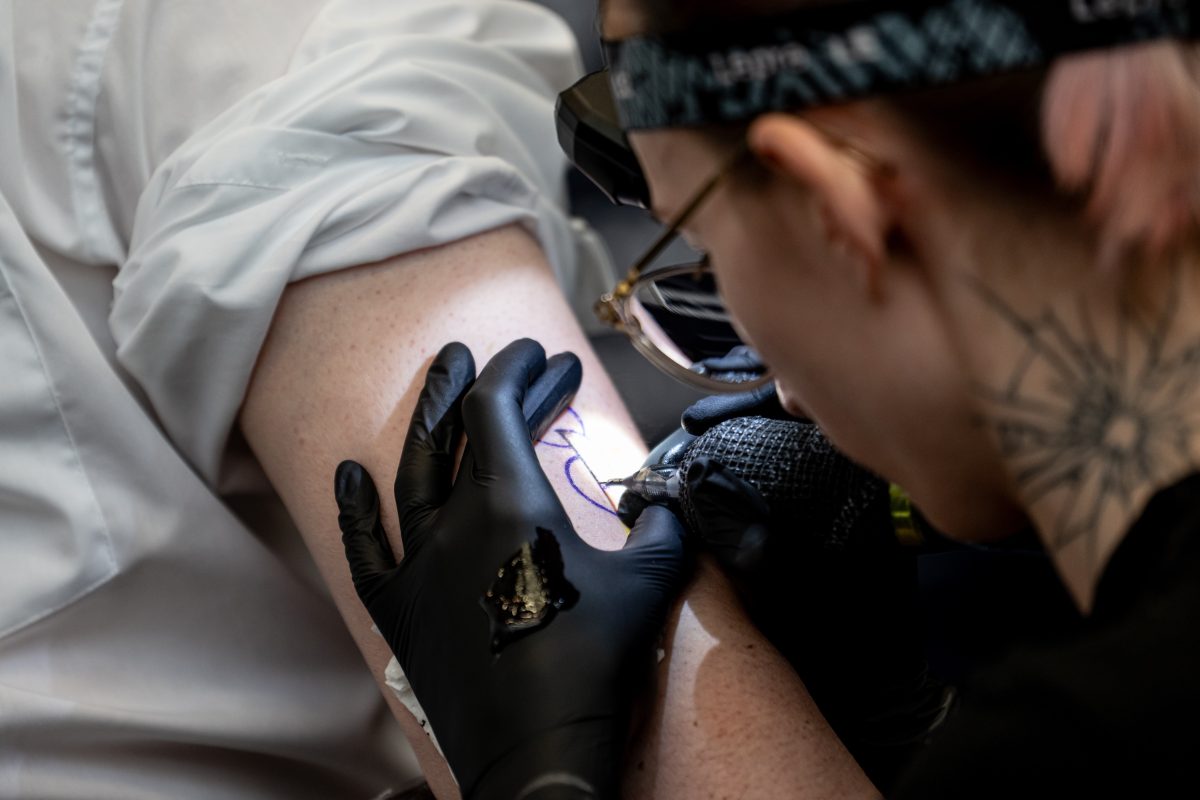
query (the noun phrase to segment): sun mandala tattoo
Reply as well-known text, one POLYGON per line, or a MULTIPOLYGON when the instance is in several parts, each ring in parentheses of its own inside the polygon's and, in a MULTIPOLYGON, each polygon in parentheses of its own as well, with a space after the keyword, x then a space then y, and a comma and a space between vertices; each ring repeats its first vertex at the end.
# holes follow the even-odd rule
POLYGON ((1017 486, 1030 506, 1053 499, 1058 505, 1049 543, 1056 551, 1084 539, 1090 564, 1095 565, 1099 521, 1112 510, 1131 511, 1137 490, 1177 477, 1198 462, 1191 448, 1200 427, 1200 408, 1193 408, 1200 383, 1200 338, 1166 346, 1177 317, 1179 292, 1174 290, 1160 311, 1148 313, 1123 300, 1114 300, 1120 323, 1107 338, 1098 335, 1086 304, 1081 300, 1072 312, 1049 309, 1036 317, 1024 317, 985 286, 975 284, 982 299, 1024 341, 1024 350, 1005 387, 978 387, 987 402, 985 422, 997 436, 1004 456, 1014 467, 1017 486))

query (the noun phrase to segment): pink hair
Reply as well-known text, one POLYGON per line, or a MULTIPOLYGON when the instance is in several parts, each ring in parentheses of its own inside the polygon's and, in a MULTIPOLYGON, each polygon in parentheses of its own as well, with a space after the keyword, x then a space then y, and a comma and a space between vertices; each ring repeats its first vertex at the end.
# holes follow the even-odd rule
POLYGON ((1141 247, 1151 257, 1196 235, 1200 217, 1200 63, 1195 48, 1174 43, 1157 43, 1098 53, 1085 54, 1061 60, 1049 72, 1042 103, 1042 135, 1047 156, 1057 181, 1066 190, 1082 193, 1087 199, 1087 213, 1101 231, 1101 260, 1109 266, 1141 247))

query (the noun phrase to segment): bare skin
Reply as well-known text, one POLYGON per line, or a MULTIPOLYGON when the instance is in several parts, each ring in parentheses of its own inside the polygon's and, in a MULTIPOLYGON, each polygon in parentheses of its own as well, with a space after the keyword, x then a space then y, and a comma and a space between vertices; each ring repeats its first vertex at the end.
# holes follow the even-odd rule
MULTIPOLYGON (((587 428, 586 458, 607 476, 639 464, 646 451, 569 310, 543 256, 527 233, 507 228, 451 245, 303 282, 290 288, 273 324, 241 416, 242 429, 298 525, 372 674, 381 685, 390 654, 354 593, 337 529, 331 477, 338 462, 349 457, 363 464, 381 485, 385 521, 394 526, 395 513, 389 488, 413 404, 429 359, 448 340, 464 341, 481 364, 512 339, 527 336, 541 341, 551 353, 569 348, 582 358, 586 377, 574 407, 587 428)), ((670 634, 649 725, 628 760, 630 796, 679 797, 828 797, 873 796, 873 790, 820 719, 790 667, 748 623, 717 571, 705 568, 689 589, 670 634), (780 782, 774 766, 799 754, 822 766, 822 780, 802 784, 780 782)), ((620 522, 572 489, 563 472, 562 451, 542 447, 543 464, 580 534, 597 547, 617 548, 626 532, 620 522)), ((384 694, 414 747, 429 783, 439 797, 454 797, 457 792, 446 766, 415 721, 385 687, 384 694)), ((401 551, 398 530, 388 529, 396 553, 401 551)))
POLYGON ((663 664, 659 674, 660 698, 628 761, 625 797, 750 798, 779 798, 783 800, 854 799, 877 798, 878 794, 836 737, 801 684, 793 678, 780 681, 772 666, 779 656, 750 624, 734 630, 723 621, 743 613, 731 587, 713 562, 702 560, 699 574, 676 620, 668 628, 668 639, 677 643, 669 661, 663 664), (734 685, 739 686, 737 704, 730 703, 727 692, 734 685), (686 737, 686 753, 672 739, 681 733, 686 737), (671 702, 673 697, 687 698, 687 702, 671 702), (683 650, 679 642, 693 643, 683 650))
POLYGON ((976 361, 995 364, 975 386, 981 424, 988 430, 1026 508, 1068 588, 1083 610, 1090 608, 1095 587, 1109 559, 1152 496, 1200 467, 1200 391, 1195 363, 1200 349, 1200 326, 1195 322, 1200 293, 1194 259, 1147 268, 1147 275, 1128 283, 1119 275, 1098 276, 1046 292, 1024 293, 995 279, 968 282, 963 294, 973 298, 995 330, 991 353, 976 345, 976 361))
MULTIPOLYGON (((751 140, 774 155, 783 175, 807 186, 834 215, 835 248, 816 230, 798 232, 822 243, 835 264, 873 290, 860 290, 858 329, 871 331, 878 323, 895 324, 896 336, 865 344, 859 366, 885 374, 897 363, 919 378, 888 397, 895 409, 880 416, 895 432, 890 448, 866 443, 855 455, 909 488, 917 502, 946 521, 943 529, 963 539, 986 539, 1003 532, 1007 514, 1023 514, 1032 521, 1079 609, 1088 612, 1107 561, 1153 495, 1200 467, 1200 389, 1194 376, 1200 294, 1195 252, 1190 247, 1154 256, 1134 252, 1119 269, 1100 269, 1096 230, 1048 200, 979 190, 984 181, 956 168, 909 136, 887 113, 866 107, 813 114, 820 127, 847 131, 894 168, 886 180, 865 174, 800 119, 773 115, 757 122, 751 140), (951 462, 960 474, 927 481, 937 461, 911 457, 950 439, 965 449, 951 462), (896 413, 909 402, 942 404, 942 428, 914 427, 896 413), (804 165, 819 159, 831 165, 828 178, 813 180, 804 165), (935 362, 917 372, 918 354, 936 354, 935 362), (912 243, 904 251, 887 253, 887 240, 912 243), (955 375, 964 387, 950 391, 942 383, 955 375)), ((834 413, 809 393, 801 395, 816 415, 834 413)))

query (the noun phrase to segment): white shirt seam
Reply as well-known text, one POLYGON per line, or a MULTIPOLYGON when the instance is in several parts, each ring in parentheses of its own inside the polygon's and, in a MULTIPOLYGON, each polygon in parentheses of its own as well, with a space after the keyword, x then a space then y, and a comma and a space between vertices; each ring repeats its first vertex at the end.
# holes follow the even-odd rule
POLYGON ((112 241, 111 232, 105 232, 102 227, 106 218, 105 203, 100 193, 95 161, 97 105, 101 87, 103 65, 125 0, 97 0, 73 64, 67 92, 63 133, 68 177, 72 196, 72 203, 83 246, 89 257, 94 260, 109 260, 112 255, 103 253, 102 240, 112 241))
POLYGON ((88 487, 91 502, 95 513, 103 551, 107 561, 107 572, 53 606, 47 607, 11 627, 0 630, 0 640, 13 634, 37 623, 75 603, 112 579, 118 573, 119 568, 110 528, 91 476, 82 461, 79 445, 64 408, 59 388, 50 372, 43 348, 25 307, 8 274, 8 265, 0 259, 0 284, 11 299, 25 328, 47 390, 54 404, 58 419, 69 446, 70 459, 88 487))

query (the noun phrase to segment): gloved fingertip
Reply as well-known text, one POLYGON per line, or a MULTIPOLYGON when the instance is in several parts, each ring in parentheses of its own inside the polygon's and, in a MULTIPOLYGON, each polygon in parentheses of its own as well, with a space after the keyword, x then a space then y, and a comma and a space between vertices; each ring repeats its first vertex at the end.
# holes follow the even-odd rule
POLYGON ((630 550, 646 547, 654 547, 682 554, 686 543, 686 531, 683 524, 673 512, 665 506, 657 504, 651 504, 644 507, 625 542, 623 549, 630 550))
POLYGON ((474 361, 471 351, 464 343, 457 341, 451 341, 444 345, 439 351, 435 357, 434 362, 452 362, 456 363, 466 360, 474 361))
POLYGON ((692 488, 708 481, 714 476, 722 475, 725 471, 723 465, 715 459, 705 456, 699 456, 692 459, 687 465, 684 475, 684 482, 692 488))
POLYGON ((569 352, 563 352, 549 358, 542 374, 533 381, 526 391, 521 404, 527 422, 531 438, 538 439, 544 435, 547 429, 568 407, 575 396, 582 382, 582 365, 577 356, 569 352))
POLYGON ((569 393, 572 400, 582 384, 583 372, 582 362, 574 352, 566 351, 548 357, 546 367, 542 379, 544 380, 546 375, 552 375, 564 394, 569 393))
POLYGON ((527 391, 546 370, 547 362, 544 349, 541 344, 531 339, 526 338, 511 342, 494 355, 483 368, 464 402, 463 410, 469 433, 472 427, 486 426, 489 421, 497 415, 498 407, 505 408, 514 401, 520 406, 527 391))
POLYGON ((366 487, 373 487, 365 469, 358 462, 351 460, 344 460, 336 467, 334 486, 335 498, 341 510, 346 510, 350 507, 359 505, 366 487))
POLYGON ((531 348, 541 353, 542 357, 544 357, 544 349, 538 341, 530 337, 520 337, 512 342, 510 345, 511 346, 521 349, 531 348))
POLYGON ((435 356, 426 370, 424 386, 418 405, 429 405, 438 417, 445 413, 445 409, 452 399, 459 394, 475 380, 475 365, 472 353, 463 343, 454 341, 444 345, 435 356))
POLYGON ((648 504, 644 498, 634 492, 626 491, 622 495, 618 503, 617 514, 620 520, 628 527, 632 528, 648 504))
POLYGON ((519 363, 524 365, 535 372, 534 378, 543 371, 547 359, 545 349, 541 343, 531 338, 523 337, 512 342, 503 348, 491 359, 498 364, 508 364, 519 363))
POLYGON ((475 378, 476 371, 473 355, 467 346, 460 342, 451 342, 442 347, 431 363, 426 376, 426 385, 430 384, 435 376, 445 377, 443 383, 450 387, 462 387, 470 384, 475 378))
POLYGON ((555 354, 547 359, 548 364, 558 365, 565 370, 567 369, 576 370, 582 375, 582 363, 577 355, 571 351, 564 351, 555 354))
POLYGON ((694 436, 699 436, 704 434, 712 425, 710 418, 706 415, 704 406, 697 408, 699 401, 686 409, 681 415, 680 426, 686 432, 694 436))
POLYGON ((714 498, 721 498, 721 502, 725 502, 728 497, 761 497, 756 487, 719 460, 708 456, 697 456, 688 462, 684 471, 684 481, 691 490, 702 493, 714 498))

